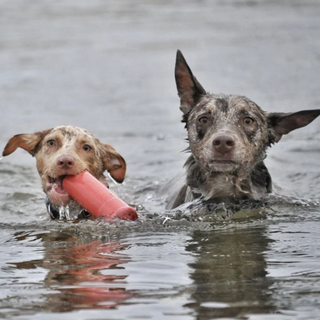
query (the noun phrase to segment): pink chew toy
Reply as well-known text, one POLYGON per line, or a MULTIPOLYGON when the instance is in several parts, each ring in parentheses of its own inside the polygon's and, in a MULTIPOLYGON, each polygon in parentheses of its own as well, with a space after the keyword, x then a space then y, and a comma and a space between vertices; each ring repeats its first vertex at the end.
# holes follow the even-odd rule
POLYGON ((136 220, 138 217, 136 210, 129 206, 114 194, 103 184, 87 171, 84 171, 75 176, 67 176, 64 178, 62 183, 63 187, 71 197, 87 210, 90 214, 96 218, 102 216, 104 216, 106 220, 112 220, 116 218, 124 220, 136 220))

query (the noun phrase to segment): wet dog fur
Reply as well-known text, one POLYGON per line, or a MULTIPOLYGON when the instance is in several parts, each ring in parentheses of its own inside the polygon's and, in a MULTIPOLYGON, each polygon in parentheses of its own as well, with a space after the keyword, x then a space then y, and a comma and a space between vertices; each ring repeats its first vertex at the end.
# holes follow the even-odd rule
POLYGON ((255 102, 244 96, 224 94, 208 94, 193 74, 181 52, 178 50, 176 59, 175 76, 178 93, 180 100, 180 109, 183 113, 183 121, 188 133, 189 146, 187 150, 192 153, 185 163, 186 174, 177 191, 172 193, 167 208, 171 209, 197 198, 219 202, 227 202, 245 199, 264 200, 272 190, 272 179, 264 163, 267 148, 281 139, 282 135, 287 134, 293 130, 306 126, 320 115, 320 110, 306 110, 294 113, 268 113, 262 110, 255 102))
POLYGON ((36 158, 36 164, 41 180, 43 190, 47 196, 47 206, 49 214, 51 218, 58 218, 59 207, 67 207, 72 211, 68 214, 74 219, 81 215, 84 211, 82 207, 70 198, 67 192, 63 189, 62 184, 63 178, 67 175, 76 175, 85 170, 89 172, 108 187, 108 183, 103 173, 106 169, 113 179, 120 183, 124 180, 126 171, 126 163, 122 156, 109 144, 101 143, 99 140, 86 130, 78 127, 70 126, 61 126, 35 133, 19 134, 12 137, 8 142, 3 151, 3 156, 7 156, 14 152, 17 148, 22 148, 36 158))

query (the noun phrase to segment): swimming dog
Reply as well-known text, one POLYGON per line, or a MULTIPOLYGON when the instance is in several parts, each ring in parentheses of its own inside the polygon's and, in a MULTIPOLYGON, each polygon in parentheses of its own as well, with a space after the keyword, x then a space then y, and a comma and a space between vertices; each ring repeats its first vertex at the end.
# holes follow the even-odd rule
POLYGON ((272 179, 264 163, 267 148, 281 139, 282 135, 287 134, 293 130, 306 126, 320 115, 320 110, 305 110, 293 113, 268 113, 264 111, 254 102, 245 96, 225 94, 208 94, 193 74, 181 52, 178 49, 176 59, 175 76, 178 93, 180 100, 180 109, 183 114, 183 121, 188 133, 188 139, 189 146, 187 150, 192 153, 185 163, 186 174, 182 183, 169 199, 168 208, 171 209, 197 198, 219 202, 232 201, 244 199, 264 200, 272 191, 272 179))
POLYGON ((68 207, 68 216, 73 219, 91 216, 81 206, 71 199, 66 191, 62 188, 62 182, 65 176, 70 175, 76 175, 85 170, 89 172, 108 187, 108 183, 103 173, 106 169, 115 181, 120 183, 124 180, 126 171, 126 163, 122 156, 110 145, 101 142, 86 130, 78 127, 70 126, 59 126, 44 131, 33 133, 14 135, 8 142, 3 151, 3 156, 7 156, 14 152, 17 148, 22 148, 36 158, 36 164, 41 180, 43 190, 47 196, 46 204, 49 215, 52 219, 61 218, 60 210, 64 207, 68 207))

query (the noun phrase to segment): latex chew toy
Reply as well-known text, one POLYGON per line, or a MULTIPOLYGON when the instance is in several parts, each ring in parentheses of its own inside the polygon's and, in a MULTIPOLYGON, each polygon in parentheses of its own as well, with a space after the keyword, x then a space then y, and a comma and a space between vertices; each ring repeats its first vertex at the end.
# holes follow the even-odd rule
POLYGON ((124 220, 136 220, 138 217, 136 210, 128 205, 113 193, 103 184, 87 171, 85 171, 75 176, 66 176, 63 180, 63 187, 73 199, 86 209, 90 214, 96 218, 102 216, 104 216, 106 220, 112 220, 116 218, 124 220))

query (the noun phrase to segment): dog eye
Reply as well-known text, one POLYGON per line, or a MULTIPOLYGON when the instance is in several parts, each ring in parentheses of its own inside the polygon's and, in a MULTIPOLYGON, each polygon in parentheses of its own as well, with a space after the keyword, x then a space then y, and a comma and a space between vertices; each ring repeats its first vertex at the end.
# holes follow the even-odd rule
POLYGON ((255 120, 249 117, 247 117, 243 119, 243 123, 246 125, 252 125, 254 121, 255 120))
POLYGON ((55 146, 56 144, 55 140, 51 139, 47 141, 47 145, 50 146, 55 146))
POLYGON ((92 150, 92 148, 88 145, 87 144, 83 146, 83 150, 88 151, 92 150))
POLYGON ((208 123, 208 118, 209 117, 203 116, 198 119, 198 120, 201 124, 205 124, 208 123))

